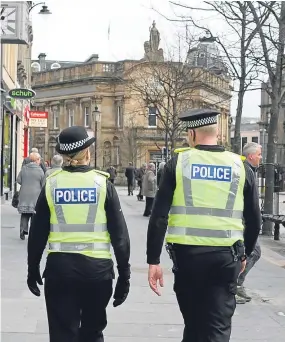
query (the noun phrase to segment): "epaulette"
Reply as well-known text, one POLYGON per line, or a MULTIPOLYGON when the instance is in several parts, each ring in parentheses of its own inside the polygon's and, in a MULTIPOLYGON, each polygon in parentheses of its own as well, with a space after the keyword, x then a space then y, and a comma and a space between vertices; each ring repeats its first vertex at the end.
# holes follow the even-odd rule
POLYGON ((183 148, 178 148, 174 150, 174 153, 178 153, 183 152, 189 150, 191 150, 191 147, 185 147, 183 148))
POLYGON ((111 177, 110 176, 110 174, 106 172, 99 170, 94 170, 95 172, 100 174, 106 177, 107 178, 111 177))

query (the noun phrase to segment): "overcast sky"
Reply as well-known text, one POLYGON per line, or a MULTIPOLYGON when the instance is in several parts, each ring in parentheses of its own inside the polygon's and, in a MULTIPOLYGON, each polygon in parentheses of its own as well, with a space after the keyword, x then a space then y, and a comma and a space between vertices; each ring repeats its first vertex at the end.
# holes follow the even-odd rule
MULTIPOLYGON (((155 11, 153 7, 166 16, 175 18, 174 9, 167 0, 52 0, 46 1, 52 14, 44 16, 37 14, 42 6, 38 6, 32 10, 34 38, 33 47, 33 58, 36 59, 39 53, 43 52, 47 54, 47 59, 61 60, 84 61, 92 54, 99 54, 99 60, 115 61, 125 59, 141 59, 144 54, 143 42, 149 39, 149 29, 154 19, 161 36, 161 47, 167 52, 177 45, 177 34, 185 35, 184 25, 179 24, 168 21, 155 11)), ((217 16, 205 12, 193 13, 201 25, 208 26, 216 34, 225 34, 226 26, 217 16)), ((243 116, 259 117, 260 91, 252 91, 245 95, 245 100, 243 116)), ((235 116, 236 104, 236 93, 234 93, 232 103, 231 114, 235 116)), ((191 4, 199 5, 199 1, 191 0, 191 4)), ((184 0, 184 3, 189 3, 189 0, 184 0)))

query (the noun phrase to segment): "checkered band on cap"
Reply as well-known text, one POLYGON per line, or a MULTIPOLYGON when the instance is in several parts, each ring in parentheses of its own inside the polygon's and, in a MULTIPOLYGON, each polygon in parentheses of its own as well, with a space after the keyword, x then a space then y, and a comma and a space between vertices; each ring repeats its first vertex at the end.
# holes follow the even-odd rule
POLYGON ((83 146, 87 141, 91 139, 91 137, 88 137, 84 139, 79 141, 68 144, 61 144, 59 141, 59 146, 61 151, 71 151, 83 146))
POLYGON ((209 125, 216 124, 217 122, 217 116, 209 116, 211 117, 202 118, 191 121, 186 121, 185 126, 186 124, 186 128, 194 128, 201 127, 209 125))

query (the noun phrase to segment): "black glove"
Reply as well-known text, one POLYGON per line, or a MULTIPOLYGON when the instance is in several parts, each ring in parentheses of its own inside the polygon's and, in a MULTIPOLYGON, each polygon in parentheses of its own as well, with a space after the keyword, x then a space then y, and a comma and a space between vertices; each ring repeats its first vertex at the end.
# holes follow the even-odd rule
POLYGON ((27 284, 29 288, 30 291, 36 296, 40 296, 41 293, 37 285, 37 282, 39 285, 43 285, 42 279, 40 274, 40 270, 38 266, 37 268, 30 269, 29 267, 28 271, 27 284))
POLYGON ((128 264, 127 266, 123 265, 117 266, 119 276, 117 281, 113 298, 114 298, 113 306, 116 307, 122 304, 126 299, 128 295, 130 286, 130 281, 129 283, 130 275, 130 265, 128 264))
POLYGON ((130 284, 129 279, 125 279, 124 277, 119 276, 117 281, 113 298, 114 298, 113 306, 116 307, 120 305, 125 301, 127 297, 129 292, 130 284))

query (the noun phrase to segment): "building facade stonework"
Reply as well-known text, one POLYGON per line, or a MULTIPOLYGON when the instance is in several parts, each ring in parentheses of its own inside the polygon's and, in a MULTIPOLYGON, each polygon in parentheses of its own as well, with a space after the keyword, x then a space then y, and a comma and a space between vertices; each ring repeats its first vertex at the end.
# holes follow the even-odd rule
MULTIPOLYGON (((92 114, 96 106, 101 114, 101 119, 97 124, 97 167, 105 169, 113 165, 121 171, 131 160, 137 168, 149 161, 159 162, 162 157, 162 149, 165 145, 165 133, 159 121, 154 108, 143 101, 143 93, 140 99, 135 95, 130 84, 137 73, 151 68, 152 63, 156 63, 156 67, 164 68, 167 62, 146 60, 127 60, 115 62, 100 61, 98 55, 93 55, 83 63, 42 60, 45 54, 41 54, 38 61, 33 61, 32 89, 37 92, 33 106, 33 110, 48 111, 48 128, 31 128, 31 144, 39 148, 40 152, 44 159, 49 161, 55 153, 56 138, 61 130, 72 125, 80 125, 85 126, 91 136, 95 134, 95 118, 92 114)), ((231 92, 230 81, 227 77, 203 69, 203 74, 191 96, 195 99, 191 104, 218 108, 221 112, 219 120, 220 135, 219 140, 227 144, 229 135, 229 117, 231 92)), ((186 134, 182 132, 176 140, 176 147, 187 146, 186 134)), ((159 37, 155 29, 155 36, 152 42, 152 50, 158 51, 159 37)), ((91 150, 91 163, 94 164, 95 149, 92 145, 91 150)), ((199 67, 193 66, 193 70, 201 70, 199 67)))

